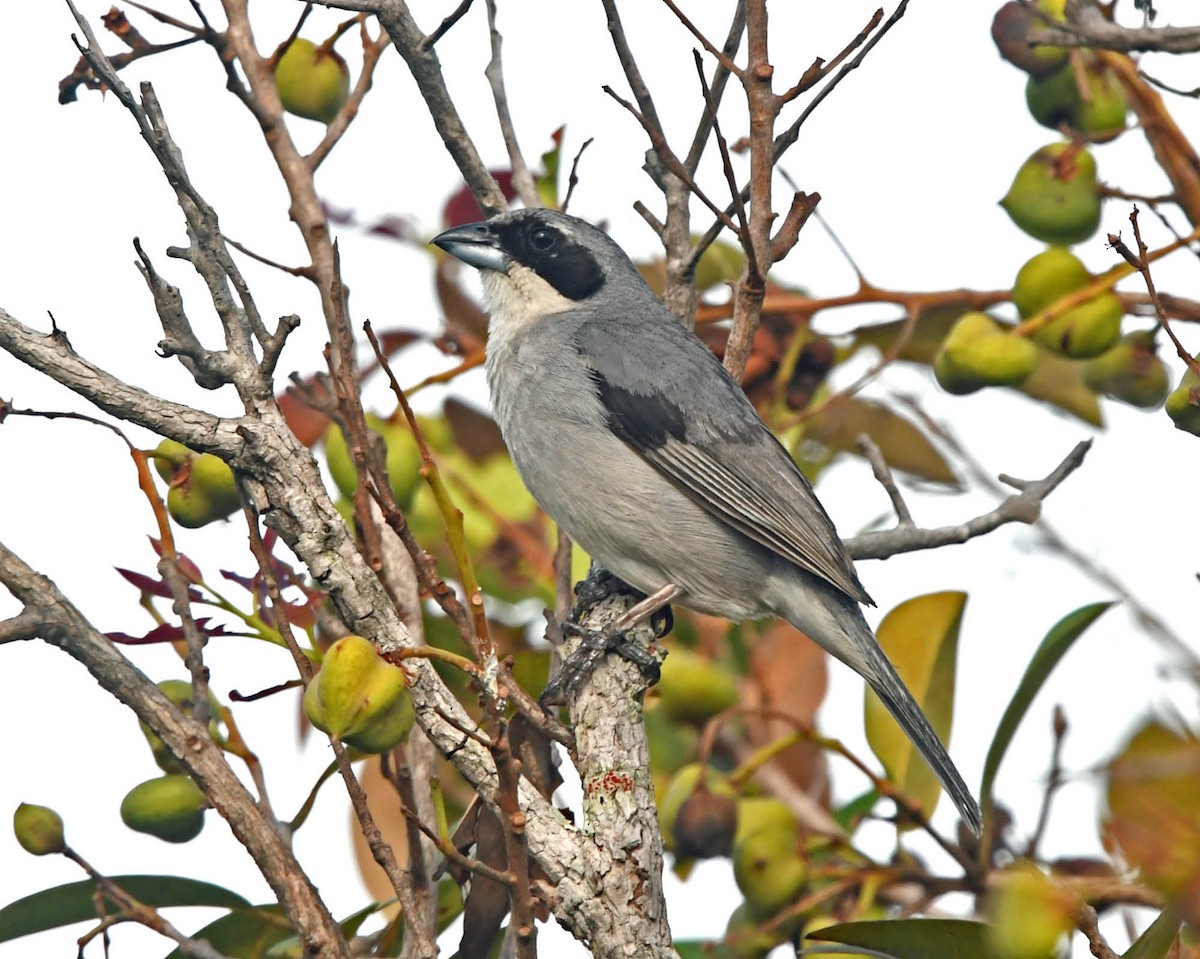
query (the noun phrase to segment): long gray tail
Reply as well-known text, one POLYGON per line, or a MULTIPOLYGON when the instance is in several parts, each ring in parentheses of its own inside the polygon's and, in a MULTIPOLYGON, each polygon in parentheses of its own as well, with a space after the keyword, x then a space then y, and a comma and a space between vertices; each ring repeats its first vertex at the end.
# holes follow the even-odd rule
POLYGON ((799 628, 829 652, 856 671, 866 680, 919 751, 956 806, 965 824, 978 836, 982 830, 982 815, 979 807, 923 712, 878 644, 855 602, 839 595, 835 608, 826 607, 841 628, 835 631, 810 629, 810 616, 787 617, 799 628))

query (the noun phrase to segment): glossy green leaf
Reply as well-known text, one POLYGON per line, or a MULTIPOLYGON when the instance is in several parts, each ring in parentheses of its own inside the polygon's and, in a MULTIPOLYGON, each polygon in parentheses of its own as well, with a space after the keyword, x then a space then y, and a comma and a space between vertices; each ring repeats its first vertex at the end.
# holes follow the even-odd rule
POLYGON ((816 939, 864 948, 895 959, 984 959, 992 957, 988 942, 988 927, 985 923, 951 919, 897 919, 891 920, 851 922, 824 927, 805 937, 808 943, 816 939))
MULTIPOLYGON (((96 884, 93 880, 84 880, 43 890, 9 904, 0 910, 0 942, 78 922, 97 919, 95 902, 96 884)), ((244 898, 229 890, 209 883, 176 876, 128 875, 110 877, 112 881, 141 902, 156 908, 190 906, 237 908, 250 905, 244 898)))
MULTIPOLYGON (((218 952, 230 959, 267 959, 278 955, 272 948, 296 936, 281 907, 276 904, 262 906, 237 909, 218 919, 192 934, 192 938, 206 941, 218 952)), ((164 959, 182 959, 183 954, 177 949, 168 954, 164 959)))
POLYGON ((1014 734, 1032 702, 1057 664, 1083 632, 1113 604, 1109 601, 1085 606, 1065 616, 1050 629, 1035 652, 1013 696, 1000 721, 986 757, 980 793, 985 814, 993 804, 992 791, 996 774, 1014 734))
MULTIPOLYGON (((876 632, 878 640, 941 740, 948 743, 952 726, 957 648, 960 626, 967 595, 956 590, 919 596, 902 603, 886 615, 876 632)), ((874 693, 868 689, 865 702, 866 735, 869 744, 893 782, 931 816, 942 793, 942 787, 907 736, 874 693)))
POLYGON ((1179 916, 1171 909, 1165 909, 1140 935, 1123 955, 1122 959, 1165 959, 1178 933, 1181 924, 1179 916))

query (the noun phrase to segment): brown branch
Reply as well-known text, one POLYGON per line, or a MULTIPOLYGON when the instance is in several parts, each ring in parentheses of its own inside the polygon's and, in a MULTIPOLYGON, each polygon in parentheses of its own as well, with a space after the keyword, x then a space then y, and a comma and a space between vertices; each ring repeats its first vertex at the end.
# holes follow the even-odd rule
POLYGON ((1069 47, 1088 47, 1124 53, 1138 51, 1183 54, 1200 51, 1200 26, 1178 27, 1130 27, 1121 25, 1106 19, 1099 6, 1091 3, 1076 4, 1074 15, 1069 10, 1066 21, 1031 31, 1028 39, 1031 45, 1048 44, 1069 47))
POLYGON ((691 21, 672 0, 661 0, 680 22, 702 45, 718 62, 726 72, 734 75, 740 80, 744 79, 743 71, 734 61, 727 50, 717 48, 691 21))
POLYGON ((492 92, 497 117, 509 160, 513 186, 525 207, 533 208, 543 206, 534 181, 519 145, 509 108, 503 73, 502 54, 503 38, 496 26, 496 0, 485 0, 489 32, 491 57, 484 71, 492 92))
POLYGON ((1053 739, 1050 768, 1035 828, 1025 850, 1025 858, 1035 860, 1048 823, 1050 810, 1057 793, 1066 782, 1062 766, 1062 756, 1068 724, 1061 705, 1056 705, 1053 713, 1052 726, 1053 739))
POLYGON ((1170 325, 1150 272, 1150 254, 1147 246, 1143 240, 1138 222, 1138 208, 1135 206, 1129 217, 1138 249, 1136 257, 1132 256, 1127 247, 1117 237, 1109 236, 1110 242, 1117 240, 1113 245, 1142 276, 1158 318, 1160 326, 1172 342, 1179 357, 1196 375, 1200 377, 1200 364, 1183 345, 1170 325))

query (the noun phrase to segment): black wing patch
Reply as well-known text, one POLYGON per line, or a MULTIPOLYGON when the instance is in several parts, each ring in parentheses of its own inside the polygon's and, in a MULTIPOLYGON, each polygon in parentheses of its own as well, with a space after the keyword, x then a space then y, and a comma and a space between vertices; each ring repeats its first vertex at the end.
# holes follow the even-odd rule
POLYGON ((593 367, 590 372, 607 415, 609 429, 693 501, 744 535, 832 585, 862 604, 875 605, 859 580, 829 518, 790 457, 762 423, 752 424, 752 435, 719 441, 716 449, 688 441, 684 411, 658 393, 638 393, 615 386, 593 367), (751 476, 736 467, 739 456, 754 456, 760 469, 751 476))

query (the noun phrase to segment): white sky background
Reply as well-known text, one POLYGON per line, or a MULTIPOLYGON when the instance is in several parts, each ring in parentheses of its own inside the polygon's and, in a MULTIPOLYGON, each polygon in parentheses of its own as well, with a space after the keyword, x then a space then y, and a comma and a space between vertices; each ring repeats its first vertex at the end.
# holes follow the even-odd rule
MULTIPOLYGON (((783 165, 803 189, 822 193, 821 209, 874 285, 898 289, 1003 288, 1040 245, 1017 230, 996 204, 1027 154, 1056 137, 1026 115, 1022 76, 996 56, 988 34, 992 4, 915 0, 904 20, 815 114, 783 165)), ((153 354, 161 332, 130 243, 138 235, 160 273, 181 287, 202 340, 216 347, 220 329, 195 274, 163 251, 185 241, 182 217, 160 172, 117 100, 82 90, 78 104, 57 106, 57 83, 76 62, 66 5, 34 2, 13 10, 0 40, 8 135, 0 162, 0 306, 28 325, 47 330, 49 309, 80 354, 132 383, 218 413, 237 413, 234 392, 202 393, 176 363, 153 354)), ((916 394, 931 414, 949 422, 992 472, 1040 478, 1082 437, 1097 438, 1084 468, 1051 497, 1045 515, 1076 547, 1112 571, 1196 649, 1196 480, 1200 441, 1174 429, 1165 415, 1106 404, 1111 430, 1103 433, 1002 390, 949 398, 921 371, 894 368, 867 395, 916 394)), ((257 902, 271 898, 267 887, 219 817, 212 813, 201 841, 174 847, 124 829, 117 808, 127 789, 157 773, 133 718, 67 656, 37 641, 0 648, 0 904, 82 875, 64 859, 28 857, 12 839, 6 819, 21 800, 49 805, 63 814, 69 842, 101 871, 185 874, 222 883, 257 902)), ((114 566, 151 571, 153 522, 123 446, 107 432, 77 423, 12 417, 0 428, 0 540, 55 581, 101 630, 143 631, 149 622, 114 566)), ((647 143, 635 121, 599 90, 604 82, 626 91, 598 3, 501 2, 510 103, 527 156, 535 163, 556 126, 567 123, 566 158, 591 136, 571 212, 610 221, 613 234, 635 257, 653 254, 656 242, 630 204, 662 205, 640 167, 647 143)), ((859 566, 882 612, 918 593, 960 588, 971 592, 963 628, 953 755, 969 784, 977 784, 991 733, 1036 643, 1062 614, 1113 594, 1046 553, 1034 531, 1012 527, 964 546, 859 566)), ((1071 724, 1064 758, 1073 778, 1055 807, 1044 849, 1050 855, 1098 853, 1095 769, 1135 720, 1148 713, 1197 715, 1191 687, 1163 679, 1164 653, 1119 609, 1107 614, 1068 656, 1020 730, 998 782, 999 797, 1015 809, 1020 836, 1033 829, 1049 753, 1051 708, 1062 702, 1071 724)), ((287 200, 253 119, 230 94, 211 49, 198 45, 127 69, 126 83, 152 79, 195 184, 218 211, 227 234, 279 262, 302 263, 303 246, 286 217, 287 200)), ((460 183, 399 57, 389 51, 359 118, 318 174, 318 190, 333 206, 353 208, 364 223, 389 213, 411 214, 432 236, 442 202, 460 183)), ((355 322, 435 329, 440 322, 425 254, 343 227, 338 232, 355 322)), ((626 2, 629 37, 674 143, 689 143, 699 107, 689 38, 664 7, 626 2)), ((263 758, 276 808, 289 817, 329 758, 325 744, 295 750, 295 700, 279 697, 236 710, 243 733, 263 758)), ((771 9, 777 86, 787 86, 818 56, 831 58, 868 20, 875 2, 776 3, 771 9)), ((437 47, 450 87, 489 165, 506 164, 484 78, 487 36, 481 3, 437 47)), ((335 915, 345 916, 366 901, 349 850, 346 800, 333 783, 295 843, 335 915)), ((317 370, 326 333, 310 286, 241 260, 265 318, 296 312, 304 320, 283 354, 280 372, 317 370)), ((217 693, 269 685, 292 675, 286 652, 246 640, 217 639, 207 653, 217 693)), ((887 513, 887 500, 861 461, 847 459, 826 472, 817 491, 845 535, 887 513)), ((672 904, 677 936, 719 935, 737 898, 726 868, 712 864, 672 904)), ((778 275, 822 295, 850 292, 855 276, 817 223, 810 223, 778 275)), ((1097 151, 1101 177, 1134 192, 1157 195, 1169 188, 1135 131, 1097 151)), ((0 395, 24 408, 92 410, 52 382, 0 354, 0 395)), ((207 571, 253 568, 237 524, 180 532, 179 545, 207 571)), ((836 665, 822 723, 862 753, 862 683, 836 665)), ((914 494, 910 501, 923 526, 959 522, 990 507, 988 495, 914 494)), ((264 54, 288 34, 300 3, 256 3, 255 28, 264 54)), ((1117 262, 1102 235, 1127 229, 1128 204, 1109 203, 1099 235, 1076 251, 1095 272, 1117 262)), ((74 955, 77 927, 0 946, 0 957, 74 955)), ((1200 297, 1200 263, 1180 253, 1154 270, 1160 289, 1200 297)), ((157 957, 170 943, 127 924, 114 931, 115 957, 157 957)), ((170 648, 129 653, 155 680, 185 674, 170 648)), ((891 308, 870 308, 818 318, 824 333, 896 316, 891 308)), ((1186 62, 1147 58, 1149 72, 1182 88, 1196 85, 1186 62)), ((1194 5, 1160 0, 1160 24, 1194 21, 1194 5)), ((1183 130, 1200 137, 1197 104, 1170 99, 1183 130)), ((443 361, 431 350, 415 353, 404 381, 415 381, 443 361)), ((319 41, 341 17, 318 9, 305 34, 319 41)), ((415 5, 427 30, 454 6, 446 1, 415 5)), ((322 128, 298 118, 289 122, 300 144, 316 145, 322 128)), ((744 130, 731 84, 723 127, 733 137, 744 130)), ((152 41, 176 36, 130 8, 134 21, 152 41)), ((727 24, 692 2, 699 24, 721 39, 727 24)), ((1170 238, 1148 212, 1141 221, 1151 248, 1170 238)), ((839 766, 836 793, 849 798, 864 784, 839 766)), ((700 178, 716 198, 726 191, 711 161, 700 178)), ((187 932, 203 924, 202 913, 176 911, 171 918, 187 932)), ((110 3, 91 0, 80 5, 95 24, 110 3)), ((164 0, 163 9, 190 20, 183 0, 164 0)), ((158 439, 131 427, 128 433, 148 448, 158 439)), ((13 615, 18 605, 3 593, 0 616, 13 615)), ((879 827, 874 848, 886 855, 887 831, 879 827)), ((936 821, 950 828, 949 802, 936 821)))

